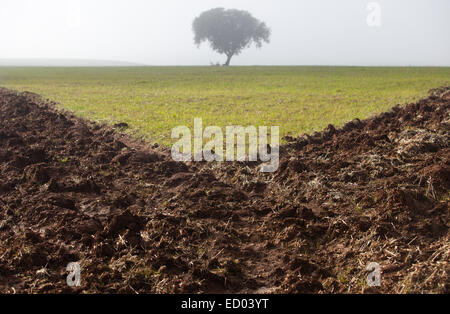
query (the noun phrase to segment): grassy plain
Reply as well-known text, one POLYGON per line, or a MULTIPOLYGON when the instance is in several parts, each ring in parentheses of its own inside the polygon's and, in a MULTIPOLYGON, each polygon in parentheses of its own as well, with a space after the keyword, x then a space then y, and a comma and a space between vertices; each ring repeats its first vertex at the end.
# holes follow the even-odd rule
POLYGON ((78 68, 5 68, 0 68, 0 86, 23 91, 32 91, 58 102, 62 108, 68 109, 81 116, 108 123, 126 122, 131 126, 130 131, 160 144, 168 145, 173 142, 170 137, 172 128, 181 124, 193 128, 193 117, 202 117, 204 126, 251 125, 280 126, 280 136, 297 135, 322 129, 329 124, 340 125, 354 118, 365 118, 373 114, 385 111, 395 105, 414 101, 426 96, 429 89, 444 85, 450 85, 450 68, 411 68, 353 67, 156 67, 78 68))

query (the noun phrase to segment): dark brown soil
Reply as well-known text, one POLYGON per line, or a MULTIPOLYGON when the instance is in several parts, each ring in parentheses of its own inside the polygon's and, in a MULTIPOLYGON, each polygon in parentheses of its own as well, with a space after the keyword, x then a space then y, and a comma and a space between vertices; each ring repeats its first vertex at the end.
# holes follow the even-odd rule
POLYGON ((234 163, 214 164, 173 162, 167 150, 143 142, 133 141, 112 128, 96 124, 55 109, 55 104, 41 99, 37 94, 0 90, 0 293, 253 293, 381 293, 450 292, 449 240, 450 164, 450 87, 432 91, 430 98, 395 109, 365 121, 354 120, 339 130, 330 125, 324 132, 293 139, 281 149, 281 168, 274 174, 261 174, 255 164, 234 163), (380 263, 382 271, 382 284, 380 288, 367 287, 365 268, 371 262, 380 263), (71 262, 81 263, 81 288, 68 288, 66 265, 71 262))

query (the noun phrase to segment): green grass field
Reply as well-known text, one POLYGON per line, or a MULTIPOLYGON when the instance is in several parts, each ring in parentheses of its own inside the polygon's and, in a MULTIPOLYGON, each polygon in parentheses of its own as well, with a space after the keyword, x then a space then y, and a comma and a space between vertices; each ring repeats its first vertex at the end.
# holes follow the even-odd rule
POLYGON ((18 90, 35 92, 60 103, 61 107, 68 109, 81 116, 108 123, 125 122, 131 126, 131 132, 167 146, 172 142, 170 138, 172 128, 179 125, 192 127, 194 117, 202 117, 204 126, 211 125, 225 126, 230 125, 280 126, 280 136, 295 135, 322 129, 330 123, 338 126, 354 118, 366 118, 373 114, 385 111, 395 105, 415 101, 427 95, 429 89, 444 85, 450 85, 450 68, 380 68, 358 67, 232 67, 228 68, 214 67, 131 67, 127 68, 0 68, 0 86, 18 90))

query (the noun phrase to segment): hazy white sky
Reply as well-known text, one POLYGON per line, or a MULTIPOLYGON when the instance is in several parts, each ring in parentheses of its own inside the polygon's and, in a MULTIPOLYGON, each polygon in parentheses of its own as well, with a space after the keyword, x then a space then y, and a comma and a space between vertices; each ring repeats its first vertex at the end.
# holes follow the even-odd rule
POLYGON ((0 0, 0 58, 52 58, 116 60, 143 63, 151 65, 207 65, 211 62, 224 61, 224 57, 212 52, 206 43, 199 49, 194 45, 191 27, 193 19, 203 11, 217 7, 234 8, 248 10, 257 18, 265 21, 272 30, 272 42, 261 49, 251 48, 232 60, 233 65, 438 65, 450 66, 450 0, 229 0, 0 0), (381 10, 381 26, 368 26, 367 19, 369 14, 376 14, 366 8, 370 2, 379 3, 381 10))

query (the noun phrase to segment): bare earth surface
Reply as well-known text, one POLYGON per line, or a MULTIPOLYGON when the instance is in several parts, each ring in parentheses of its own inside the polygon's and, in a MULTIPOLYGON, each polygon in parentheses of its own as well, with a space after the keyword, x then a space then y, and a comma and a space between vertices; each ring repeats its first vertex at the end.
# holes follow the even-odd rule
POLYGON ((428 99, 401 107, 364 121, 354 120, 338 130, 331 125, 323 132, 294 139, 281 148, 280 170, 273 174, 260 173, 257 164, 233 163, 214 164, 173 162, 166 149, 131 140, 113 128, 96 124, 55 109, 55 104, 41 99, 37 94, 0 90, 0 293, 255 293, 412 293, 419 292, 450 293, 449 234, 450 170, 450 87, 433 90, 428 99), (380 263, 382 271, 381 288, 367 287, 365 267, 371 262, 380 263), (67 263, 79 261, 81 265, 81 287, 71 288, 66 285, 67 263))

